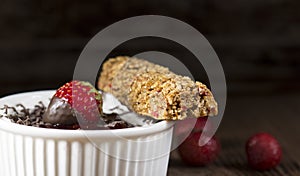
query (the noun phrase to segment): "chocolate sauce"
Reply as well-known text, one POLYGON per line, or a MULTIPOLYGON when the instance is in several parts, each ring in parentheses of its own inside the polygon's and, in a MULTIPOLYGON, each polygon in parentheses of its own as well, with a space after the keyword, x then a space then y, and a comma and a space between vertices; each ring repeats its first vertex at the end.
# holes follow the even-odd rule
POLYGON ((68 102, 64 100, 59 98, 53 97, 51 100, 49 105, 48 108, 43 116, 43 121, 47 123, 56 124, 63 124, 67 126, 72 125, 77 123, 77 121, 75 113, 68 102))

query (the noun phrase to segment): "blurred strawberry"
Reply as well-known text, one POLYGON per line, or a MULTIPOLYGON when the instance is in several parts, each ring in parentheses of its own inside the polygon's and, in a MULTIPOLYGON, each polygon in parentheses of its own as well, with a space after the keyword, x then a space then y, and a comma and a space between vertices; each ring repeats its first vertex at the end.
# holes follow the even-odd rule
POLYGON ((199 140, 202 133, 200 132, 192 132, 184 142, 178 147, 179 154, 183 161, 184 162, 189 165, 196 166, 203 166, 208 164, 214 161, 217 157, 219 153, 221 148, 219 140, 214 136, 203 146, 199 146, 199 140))
POLYGON ((249 165, 253 168, 259 170, 267 170, 272 168, 276 166, 280 163, 282 153, 281 148, 277 140, 271 135, 267 133, 259 133, 254 135, 249 138, 246 144, 246 151, 249 165))
MULTIPOLYGON (((198 118, 187 118, 183 120, 179 121, 177 121, 174 128, 174 132, 175 136, 186 135, 186 136, 191 132, 202 132, 204 128, 204 127, 207 123, 207 121, 208 117, 200 117, 198 118)), ((208 124, 208 127, 212 126, 208 124)))
POLYGON ((209 127, 210 129, 211 125, 207 120, 208 120, 208 117, 201 117, 197 118, 197 120, 193 130, 195 132, 202 132, 204 129, 205 125, 208 125, 208 129, 209 127))

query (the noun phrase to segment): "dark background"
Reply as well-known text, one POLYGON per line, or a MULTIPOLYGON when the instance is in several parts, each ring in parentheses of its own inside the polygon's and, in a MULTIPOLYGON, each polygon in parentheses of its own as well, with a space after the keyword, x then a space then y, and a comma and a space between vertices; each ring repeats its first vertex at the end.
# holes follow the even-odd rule
MULTIPOLYGON (((228 96, 227 107, 224 118, 218 133, 226 148, 236 148, 236 153, 241 155, 241 163, 246 160, 242 152, 245 140, 253 133, 261 131, 267 131, 279 138, 285 150, 287 161, 283 161, 282 168, 287 167, 281 174, 288 173, 290 165, 295 166, 293 173, 299 173, 299 154, 300 132, 299 128, 300 82, 300 1, 294 0, 236 0, 228 1, 206 0, 191 0, 183 1, 163 0, 142 1, 138 0, 116 1, 103 1, 90 0, 86 1, 74 0, 33 0, 29 1, 21 0, 2 0, 0 8, 0 58, 1 64, 0 85, 0 96, 31 90, 54 89, 72 79, 74 67, 83 47, 96 33, 112 23, 131 16, 153 14, 170 16, 188 23, 200 31, 209 41, 214 48, 220 59, 226 75, 228 90, 228 96), (235 138, 237 142, 229 143, 235 138)), ((129 55, 151 49, 177 53, 181 53, 181 57, 189 57, 189 55, 176 47, 170 47, 170 43, 149 39, 128 42, 114 51, 111 55, 129 55)), ((182 163, 177 162, 176 156, 171 161, 169 174, 174 175, 183 172, 184 168, 178 169, 182 163)), ((244 164, 237 164, 233 161, 228 165, 233 165, 236 174, 238 167, 243 168, 244 164)), ((224 153, 219 165, 228 162, 224 153)), ((193 174, 193 169, 188 169, 184 172, 193 174)), ((230 168, 223 166, 230 173, 230 168)), ((194 67, 193 74, 198 73, 194 67)))

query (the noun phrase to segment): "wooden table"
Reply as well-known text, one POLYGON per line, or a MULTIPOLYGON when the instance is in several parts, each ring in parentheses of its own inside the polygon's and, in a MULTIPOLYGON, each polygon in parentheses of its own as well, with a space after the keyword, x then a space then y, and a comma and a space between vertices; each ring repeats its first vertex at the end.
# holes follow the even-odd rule
POLYGON ((227 102, 226 111, 221 124, 216 135, 221 139, 222 150, 217 160, 211 165, 204 167, 191 167, 184 164, 178 155, 177 151, 173 151, 171 155, 168 173, 169 176, 181 176, 222 175, 226 176, 245 175, 271 176, 284 175, 300 175, 300 114, 300 94, 298 93, 278 92, 278 95, 270 95, 230 96, 230 94, 227 102), (246 141, 251 135, 262 131, 270 133, 278 139, 283 149, 283 157, 280 165, 273 170, 262 172, 255 171, 249 168, 246 161, 245 146, 246 141))

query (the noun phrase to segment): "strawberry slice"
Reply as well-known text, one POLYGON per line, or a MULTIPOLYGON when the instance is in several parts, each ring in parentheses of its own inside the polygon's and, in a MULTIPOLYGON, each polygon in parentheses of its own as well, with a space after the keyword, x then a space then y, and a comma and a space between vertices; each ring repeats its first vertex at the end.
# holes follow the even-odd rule
POLYGON ((50 103, 44 116, 44 121, 52 124, 67 125, 71 125, 79 122, 81 124, 85 125, 90 124, 94 124, 98 123, 102 114, 102 96, 90 83, 82 81, 74 80, 67 83, 58 89, 52 98, 50 103))

